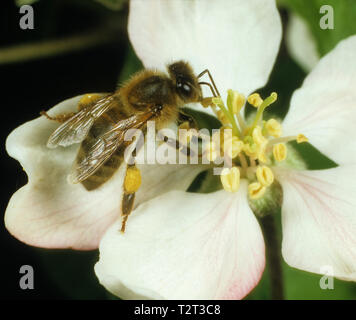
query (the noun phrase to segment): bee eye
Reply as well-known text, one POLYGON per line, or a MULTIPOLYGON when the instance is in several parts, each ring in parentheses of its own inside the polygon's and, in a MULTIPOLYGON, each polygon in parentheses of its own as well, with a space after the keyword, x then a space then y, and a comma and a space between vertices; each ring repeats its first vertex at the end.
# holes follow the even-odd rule
POLYGON ((190 96, 190 95, 192 91, 192 89, 190 85, 185 82, 177 81, 177 88, 180 93, 186 96, 190 96))

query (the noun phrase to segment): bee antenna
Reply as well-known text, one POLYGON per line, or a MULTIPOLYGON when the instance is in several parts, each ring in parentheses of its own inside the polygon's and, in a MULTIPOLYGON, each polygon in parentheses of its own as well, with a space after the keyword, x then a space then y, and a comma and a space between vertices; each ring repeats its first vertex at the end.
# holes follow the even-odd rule
POLYGON ((207 82, 198 82, 199 85, 205 85, 209 86, 210 89, 214 97, 218 97, 217 96, 211 84, 207 82))
MULTIPOLYGON (((209 70, 207 69, 206 69, 200 73, 197 77, 198 79, 202 77, 205 73, 207 73, 212 84, 215 90, 216 95, 214 95, 214 92, 213 95, 215 96, 220 96, 220 94, 216 86, 212 76, 211 75, 209 70)), ((206 84, 205 82, 201 84, 206 84)), ((211 91, 213 92, 213 90, 211 91)))

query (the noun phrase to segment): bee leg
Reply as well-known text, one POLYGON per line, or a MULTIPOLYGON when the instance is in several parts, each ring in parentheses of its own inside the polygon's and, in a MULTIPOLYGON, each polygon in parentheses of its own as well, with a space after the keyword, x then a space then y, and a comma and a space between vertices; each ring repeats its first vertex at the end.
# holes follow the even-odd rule
MULTIPOLYGON (((85 108, 90 105, 92 105, 103 96, 100 94, 85 94, 80 100, 77 106, 78 111, 79 111, 85 108)), ((63 123, 75 115, 78 112, 73 112, 61 114, 56 116, 51 116, 44 110, 40 112, 40 115, 44 115, 47 119, 63 123)))
POLYGON ((138 190, 141 184, 141 175, 140 171, 135 164, 128 164, 127 167, 125 176, 123 189, 124 189, 121 206, 122 221, 121 232, 124 233, 125 231, 127 219, 131 212, 133 208, 135 196, 136 191, 138 190))
MULTIPOLYGON (((195 154, 195 152, 188 146, 175 139, 170 138, 167 136, 163 136, 162 139, 163 141, 173 148, 174 148, 180 152, 184 155, 189 157, 190 156, 194 156, 195 154)), ((202 158, 202 154, 200 153, 198 153, 198 158, 202 158)))
POLYGON ((41 115, 45 116, 47 119, 55 121, 62 123, 63 123, 75 115, 75 112, 68 113, 66 114, 62 114, 55 116, 51 116, 45 111, 41 111, 40 114, 41 115))

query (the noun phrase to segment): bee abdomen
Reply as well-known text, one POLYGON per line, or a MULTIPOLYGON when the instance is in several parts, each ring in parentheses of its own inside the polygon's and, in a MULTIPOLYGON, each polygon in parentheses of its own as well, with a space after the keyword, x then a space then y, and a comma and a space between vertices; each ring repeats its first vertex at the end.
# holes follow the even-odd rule
MULTIPOLYGON (((100 136, 109 130, 110 130, 113 125, 119 121, 122 116, 121 112, 113 109, 106 113, 96 120, 85 139, 82 142, 77 155, 76 159, 76 163, 80 163, 87 155, 92 147, 100 136)), ((94 190, 98 188, 112 177, 119 168, 123 160, 123 153, 120 146, 108 160, 101 165, 99 169, 86 179, 80 183, 89 191, 94 190)))
POLYGON ((123 161, 123 159, 120 155, 116 154, 113 154, 110 159, 109 159, 95 172, 85 180, 81 182, 85 188, 89 191, 94 190, 98 188, 112 177, 118 169, 123 161))

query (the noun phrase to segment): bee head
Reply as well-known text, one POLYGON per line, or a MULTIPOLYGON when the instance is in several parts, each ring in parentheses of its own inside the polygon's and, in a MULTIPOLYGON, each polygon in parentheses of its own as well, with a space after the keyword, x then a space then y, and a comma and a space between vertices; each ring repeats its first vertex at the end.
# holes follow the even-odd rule
POLYGON ((182 61, 178 61, 168 66, 168 71, 171 78, 174 83, 176 91, 178 95, 184 102, 184 103, 197 102, 202 99, 202 94, 201 89, 196 76, 195 76, 191 67, 187 62, 182 61))

